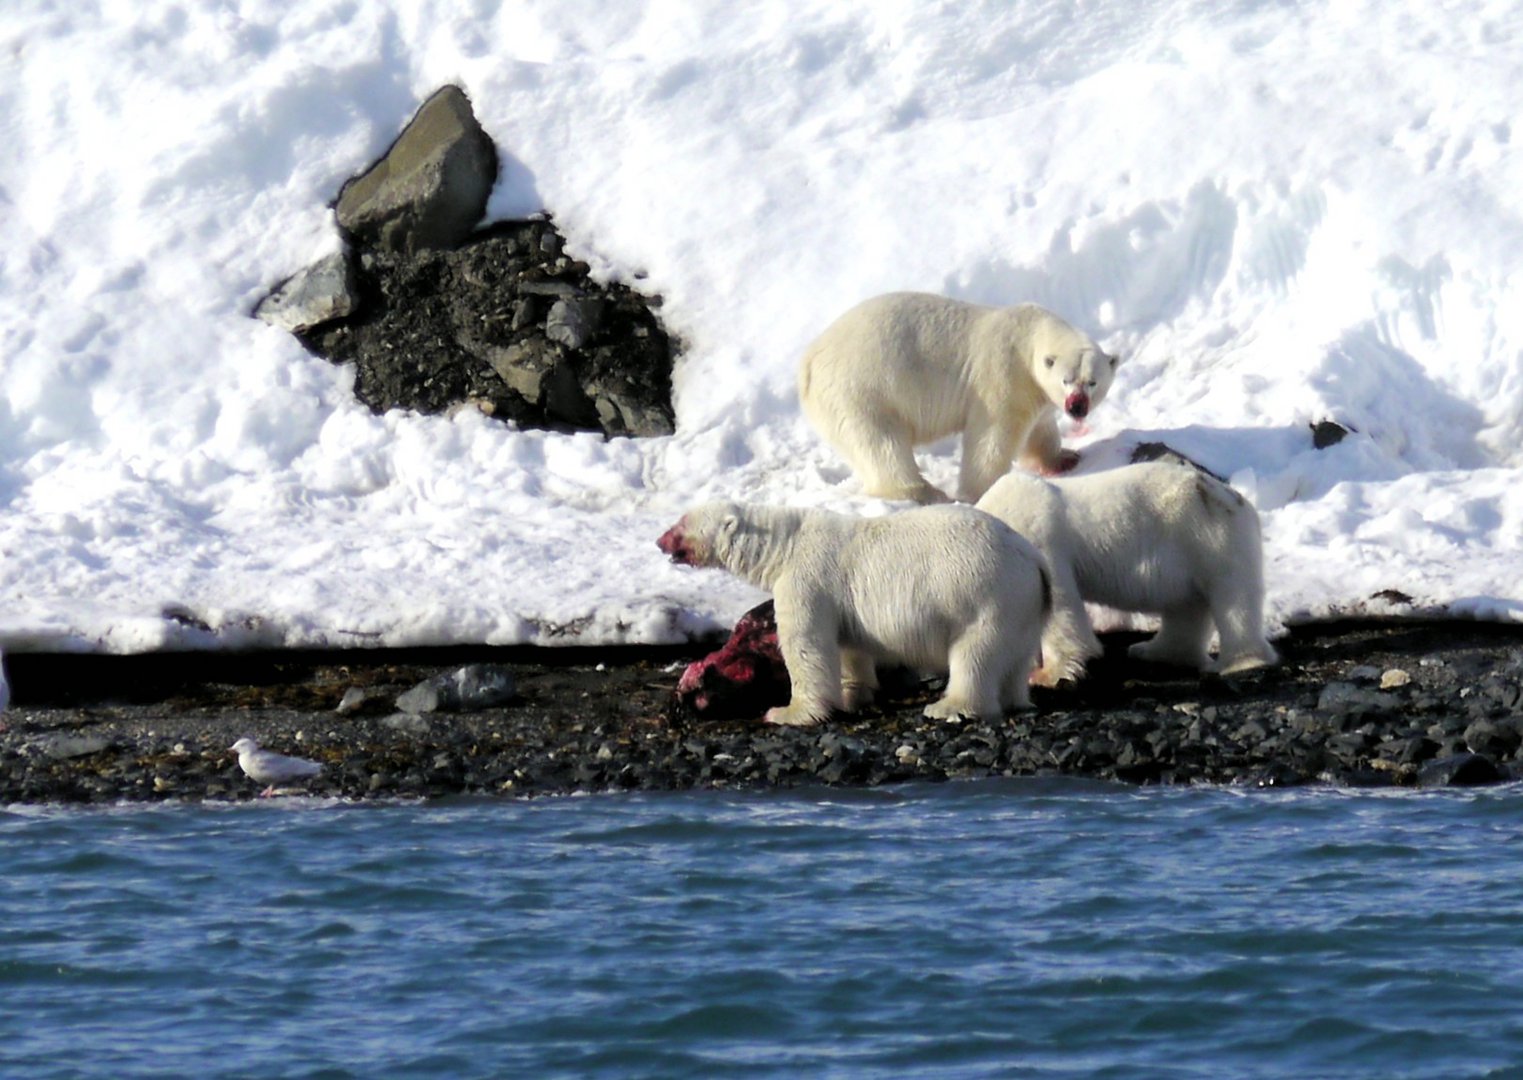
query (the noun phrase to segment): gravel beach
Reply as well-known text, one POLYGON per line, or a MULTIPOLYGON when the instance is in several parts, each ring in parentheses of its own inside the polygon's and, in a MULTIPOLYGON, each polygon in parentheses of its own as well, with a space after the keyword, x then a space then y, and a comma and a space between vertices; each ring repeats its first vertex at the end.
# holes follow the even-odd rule
POLYGON ((709 648, 469 649, 304 654, 163 654, 121 657, 9 654, 13 704, 0 718, 0 804, 239 800, 257 797, 262 786, 242 774, 229 748, 239 737, 322 763, 322 775, 294 790, 346 798, 428 798, 470 793, 515 797, 585 792, 806 785, 866 785, 1004 775, 1061 774, 1140 784, 1435 786, 1507 782, 1523 772, 1523 626, 1451 622, 1330 624, 1300 628, 1278 642, 1283 665, 1242 678, 1204 677, 1129 661, 1124 648, 1140 635, 1106 635, 1106 652, 1080 687, 1034 691, 1036 710, 994 722, 933 723, 919 714, 938 684, 908 679, 887 683, 882 706, 810 729, 780 729, 752 720, 698 720, 677 706, 674 692, 684 664, 709 648), (450 697, 461 670, 485 674, 498 703, 480 707, 450 697))

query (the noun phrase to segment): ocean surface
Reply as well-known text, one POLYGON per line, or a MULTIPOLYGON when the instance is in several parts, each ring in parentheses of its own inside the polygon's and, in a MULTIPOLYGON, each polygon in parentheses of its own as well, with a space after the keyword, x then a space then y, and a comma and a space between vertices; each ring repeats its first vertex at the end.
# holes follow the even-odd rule
POLYGON ((751 794, 698 793, 384 805, 277 799, 254 805, 0 810, 0 1077, 1017 1076, 1064 1077, 1523 1077, 1523 792, 1517 785, 1469 792, 1380 793, 1138 789, 1081 782, 1033 780, 751 794))

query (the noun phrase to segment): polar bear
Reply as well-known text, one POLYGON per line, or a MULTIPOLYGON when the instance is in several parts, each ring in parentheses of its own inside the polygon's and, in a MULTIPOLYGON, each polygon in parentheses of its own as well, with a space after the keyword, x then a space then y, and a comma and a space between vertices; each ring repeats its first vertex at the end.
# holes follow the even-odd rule
POLYGON ((693 508, 659 538, 658 546, 678 564, 723 568, 773 593, 780 648, 793 686, 790 703, 766 713, 768 723, 798 726, 814 725, 838 709, 853 711, 870 702, 877 685, 875 662, 886 661, 949 674, 945 694, 923 711, 928 718, 997 717, 1007 708, 1030 708, 1028 680, 1036 664, 1045 616, 1050 608, 1051 587, 1044 560, 1030 543, 990 515, 966 506, 922 507, 881 518, 865 519, 824 511, 718 502, 693 508))
POLYGON ((1031 303, 997 309, 924 293, 893 293, 865 300, 834 321, 805 351, 798 374, 802 408, 818 431, 847 458, 871 496, 928 503, 948 501, 946 495, 923 478, 912 448, 955 433, 963 435, 958 498, 973 504, 1020 456, 1022 464, 1045 473, 1063 472, 1078 461, 1076 452, 1062 450, 1056 420, 1057 409, 1080 421, 1107 396, 1119 360, 1054 314, 1031 303))
POLYGON ((1084 609, 1085 600, 1125 611, 1161 614, 1161 628, 1151 640, 1131 646, 1130 654, 1144 660, 1184 665, 1225 674, 1277 663, 1277 654, 1263 634, 1262 539, 1257 511, 1229 485, 1190 465, 1158 462, 1130 465, 1094 474, 1049 481, 1015 471, 1000 479, 977 504, 1028 538, 1047 558, 1053 582, 1054 610, 1043 640, 1043 664, 1034 681, 1049 686, 1064 678, 1078 678, 1087 660, 1102 652, 1084 609), (1212 664, 1207 651, 1213 624, 1220 640, 1219 658, 1212 664))

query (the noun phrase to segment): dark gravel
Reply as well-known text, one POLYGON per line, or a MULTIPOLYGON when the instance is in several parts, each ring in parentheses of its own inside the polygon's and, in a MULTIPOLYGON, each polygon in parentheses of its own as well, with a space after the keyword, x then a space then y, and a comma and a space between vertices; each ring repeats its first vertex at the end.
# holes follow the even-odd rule
POLYGON ((310 792, 356 799, 483 793, 513 796, 591 791, 824 784, 865 785, 997 775, 1064 774, 1143 784, 1430 786, 1502 782, 1523 773, 1523 627, 1471 623, 1330 625, 1300 629, 1279 643, 1286 664, 1252 677, 1224 679, 1146 667, 1123 656, 1134 635, 1111 635, 1089 678, 1079 689, 1035 692, 1037 711, 996 722, 930 723, 918 714, 936 686, 906 679, 880 709, 811 729, 779 729, 748 720, 695 720, 677 707, 674 693, 683 663, 706 649, 491 649, 248 655, 177 654, 130 658, 8 654, 14 700, 0 722, 0 803, 72 803, 253 798, 260 786, 242 775, 227 747, 246 734, 271 749, 315 759, 326 767, 310 792), (411 687, 479 661, 511 667, 516 695, 509 703, 470 712, 398 712, 394 702, 411 687))

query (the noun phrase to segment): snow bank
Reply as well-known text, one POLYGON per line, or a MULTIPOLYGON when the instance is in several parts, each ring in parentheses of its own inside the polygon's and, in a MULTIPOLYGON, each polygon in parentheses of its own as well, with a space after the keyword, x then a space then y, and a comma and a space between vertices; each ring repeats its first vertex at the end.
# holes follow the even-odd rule
MULTIPOLYGON (((730 621, 757 598, 738 582, 665 565, 653 539, 692 500, 725 496, 881 512, 801 419, 792 380, 799 350, 842 309, 876 291, 921 288, 988 303, 1039 301, 1128 357, 1085 437, 1091 468, 1120 461, 1137 441, 1163 440, 1233 479, 1264 512, 1271 615, 1281 622, 1368 611, 1522 619, 1523 417, 1523 161, 1513 147, 1523 21, 1510 3, 1447 9, 1414 0, 1304 4, 1021 0, 1015 4, 624 0, 595 7, 522 0, 432 0, 399 10, 377 0, 110 2, 92 10, 21 0, 0 10, 0 133, 0 365, 0 642, 11 648, 137 650, 171 647, 672 641, 730 621), (451 80, 462 85, 506 158, 489 216, 552 209, 573 253, 666 299, 663 316, 688 345, 677 370, 678 435, 642 443, 517 431, 479 417, 372 416, 350 398, 349 377, 246 314, 268 286, 338 246, 328 204, 342 182, 380 154, 426 94, 451 80), (1311 450, 1306 426, 1329 417, 1356 431, 1336 448, 1311 450)), ((925 455, 931 480, 951 480, 955 445, 925 455)))

